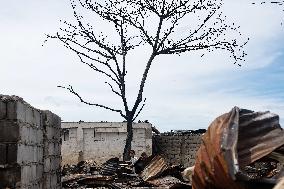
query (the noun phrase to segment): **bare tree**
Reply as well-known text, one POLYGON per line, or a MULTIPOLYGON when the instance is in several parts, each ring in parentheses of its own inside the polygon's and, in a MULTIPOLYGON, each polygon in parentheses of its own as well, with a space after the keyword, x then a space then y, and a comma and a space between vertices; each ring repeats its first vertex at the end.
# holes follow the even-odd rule
POLYGON ((105 0, 90 0, 80 1, 70 0, 77 23, 73 24, 63 20, 64 25, 56 35, 47 35, 48 38, 54 38, 58 39, 69 49, 77 54, 80 61, 91 69, 103 75, 107 78, 106 84, 109 86, 111 91, 120 98, 124 108, 124 110, 106 106, 98 103, 92 103, 85 100, 81 96, 71 85, 67 86, 59 86, 67 90, 78 97, 82 103, 103 108, 120 114, 127 122, 127 137, 123 155, 124 160, 129 159, 129 151, 131 148, 131 142, 133 137, 132 124, 143 109, 146 99, 143 95, 144 88, 150 68, 155 58, 161 55, 180 54, 186 52, 200 50, 206 50, 210 51, 216 49, 228 51, 236 64, 240 65, 238 62, 244 58, 245 54, 242 48, 245 43, 239 44, 236 39, 229 40, 225 33, 233 31, 239 33, 236 26, 226 24, 225 19, 220 9, 223 4, 222 0, 105 0), (127 56, 135 49, 143 45, 149 46, 151 50, 141 80, 135 103, 130 107, 126 94, 127 56), (79 8, 93 13, 100 18, 113 26, 114 30, 118 37, 118 42, 110 42, 107 37, 103 33, 98 33, 99 27, 95 27, 86 21, 85 17, 79 14, 79 8), (174 35, 179 29, 178 25, 186 21, 191 25, 183 35, 178 36, 174 35), (191 24, 190 22, 191 17, 198 18, 199 25, 194 20, 191 24))

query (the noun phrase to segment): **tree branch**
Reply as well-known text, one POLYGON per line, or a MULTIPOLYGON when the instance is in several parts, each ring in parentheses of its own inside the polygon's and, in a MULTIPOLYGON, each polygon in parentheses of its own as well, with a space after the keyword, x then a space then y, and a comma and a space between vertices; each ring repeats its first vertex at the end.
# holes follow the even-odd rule
POLYGON ((72 47, 71 46, 67 41, 69 41, 69 39, 68 38, 64 38, 60 37, 58 33, 57 34, 57 38, 65 44, 65 48, 66 47, 75 52, 78 56, 79 57, 81 62, 87 65, 94 70, 99 72, 103 74, 108 77, 119 85, 119 78, 118 76, 107 62, 102 61, 98 59, 93 58, 86 54, 79 51, 72 47), (81 56, 83 56, 91 60, 99 63, 103 65, 107 66, 107 67, 115 76, 118 80, 117 80, 109 74, 104 71, 101 70, 97 68, 97 67, 92 64, 88 63, 84 61, 83 60, 81 56))
POLYGON ((118 92, 115 90, 114 89, 112 85, 108 82, 104 82, 109 85, 113 93, 114 93, 120 97, 122 97, 122 95, 118 92))
POLYGON ((145 105, 146 99, 145 97, 143 105, 141 107, 137 113, 134 117, 132 121, 136 121, 135 120, 139 115, 143 109, 145 105))
POLYGON ((160 21, 158 26, 156 34, 155 41, 153 48, 153 51, 148 61, 141 81, 140 86, 136 100, 134 105, 132 109, 132 112, 136 112, 138 106, 142 100, 142 96, 144 88, 145 83, 148 75, 149 70, 151 66, 152 62, 157 54, 157 49, 156 49, 158 44, 160 33, 164 17, 160 17, 160 21))
POLYGON ((111 111, 120 113, 120 114, 123 118, 127 118, 126 117, 122 112, 121 110, 111 108, 107 106, 95 103, 91 103, 84 100, 78 93, 74 91, 73 87, 70 85, 67 87, 62 86, 58 86, 56 87, 62 88, 67 90, 71 93, 78 97, 80 101, 81 102, 88 105, 100 107, 111 111))

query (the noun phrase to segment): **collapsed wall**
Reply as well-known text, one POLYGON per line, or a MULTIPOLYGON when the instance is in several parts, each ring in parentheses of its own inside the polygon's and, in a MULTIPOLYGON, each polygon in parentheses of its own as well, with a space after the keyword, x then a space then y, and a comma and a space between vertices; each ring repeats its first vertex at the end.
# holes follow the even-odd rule
POLYGON ((184 166, 185 167, 189 167, 194 165, 195 161, 195 155, 201 144, 202 132, 194 132, 189 131, 185 132, 169 132, 156 135, 153 136, 153 144, 155 149, 155 153, 159 154, 163 154, 164 158, 171 164, 177 165, 180 164, 184 166))
POLYGON ((34 108, 23 100, 22 98, 15 96, 0 95, 0 178, 0 188, 33 188, 38 189, 61 188, 60 179, 60 166, 61 156, 60 135, 61 119, 56 115, 48 111, 42 111, 34 108))

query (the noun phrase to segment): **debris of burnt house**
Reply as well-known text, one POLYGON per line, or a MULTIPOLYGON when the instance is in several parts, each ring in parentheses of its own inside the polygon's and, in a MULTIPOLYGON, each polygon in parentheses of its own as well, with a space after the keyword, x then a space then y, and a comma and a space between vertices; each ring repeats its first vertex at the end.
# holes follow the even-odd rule
POLYGON ((202 138, 202 143, 197 153, 194 171, 192 181, 192 185, 194 189, 202 189, 206 188, 219 189, 225 189, 229 188, 233 189, 262 188, 271 188, 277 183, 279 175, 283 174, 283 161, 278 159, 283 159, 284 155, 282 150, 284 143, 284 132, 279 123, 279 116, 269 112, 255 112, 248 110, 240 109, 237 106, 228 113, 222 115, 214 120, 210 125, 207 131, 202 138))
MULTIPOLYGON (((147 160, 148 164, 140 174, 132 173, 131 165, 126 162, 122 162, 115 158, 112 158, 101 165, 103 166, 97 167, 97 172, 92 172, 81 174, 76 171, 69 171, 70 175, 65 175, 62 179, 63 188, 94 188, 98 187, 111 188, 143 188, 147 187, 156 188, 191 188, 190 183, 186 182, 180 177, 178 178, 171 175, 177 174, 177 168, 173 166, 169 166, 166 161, 162 156, 152 156, 147 160)), ((81 165, 89 166, 88 163, 81 163, 81 165)), ((78 168, 71 167, 74 170, 78 170, 78 168)))

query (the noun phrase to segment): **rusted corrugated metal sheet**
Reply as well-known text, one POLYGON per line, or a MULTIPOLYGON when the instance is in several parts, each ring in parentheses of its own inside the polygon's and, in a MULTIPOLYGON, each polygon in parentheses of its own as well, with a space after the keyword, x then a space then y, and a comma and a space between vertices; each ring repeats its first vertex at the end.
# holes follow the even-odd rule
POLYGON ((238 142, 237 148, 238 156, 238 162, 240 167, 243 167, 267 155, 273 151, 277 148, 284 144, 284 134, 279 124, 279 116, 275 114, 268 112, 260 112, 244 111, 240 111, 239 114, 238 142))
POLYGON ((158 176, 165 170, 169 167, 168 166, 164 158, 159 155, 156 155, 151 161, 140 174, 141 178, 145 181, 147 181, 158 176))
POLYGON ((165 176, 167 177, 164 177, 156 179, 149 181, 147 182, 149 183, 155 186, 155 187, 164 188, 172 189, 177 188, 182 188, 184 189, 189 188, 191 189, 191 186, 187 184, 182 182, 178 179, 174 177, 170 176, 165 176))
POLYGON ((247 110, 240 110, 239 108, 235 107, 228 113, 222 115, 214 120, 210 125, 207 131, 202 138, 202 144, 197 153, 192 185, 194 189, 204 189, 208 188, 217 189, 241 189, 244 187, 237 181, 238 178, 249 179, 241 169, 245 166, 267 155, 277 148, 284 144, 284 133, 279 124, 279 117, 275 114, 268 112, 254 112, 247 110))
POLYGON ((174 177, 168 176, 166 176, 166 177, 154 179, 155 180, 148 181, 148 183, 155 185, 153 186, 158 186, 162 187, 165 186, 169 186, 173 184, 182 183, 180 180, 174 177))

